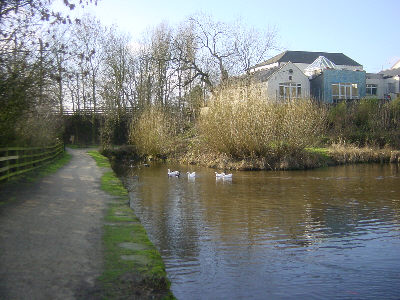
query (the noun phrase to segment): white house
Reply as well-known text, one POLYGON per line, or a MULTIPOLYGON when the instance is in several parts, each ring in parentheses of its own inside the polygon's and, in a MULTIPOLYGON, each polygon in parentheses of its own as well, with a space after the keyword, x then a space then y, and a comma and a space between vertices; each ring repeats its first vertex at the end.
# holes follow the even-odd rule
POLYGON ((390 69, 381 71, 378 74, 368 73, 366 79, 366 95, 368 98, 389 99, 395 99, 400 93, 400 60, 390 69))
POLYGON ((393 76, 387 76, 381 73, 376 74, 372 73, 367 73, 366 82, 366 98, 389 99, 395 99, 397 94, 399 93, 399 75, 393 76))
POLYGON ((271 100, 288 100, 300 98, 310 98, 310 83, 308 77, 295 65, 291 61, 276 67, 259 70, 252 73, 253 82, 260 87, 262 97, 271 100))

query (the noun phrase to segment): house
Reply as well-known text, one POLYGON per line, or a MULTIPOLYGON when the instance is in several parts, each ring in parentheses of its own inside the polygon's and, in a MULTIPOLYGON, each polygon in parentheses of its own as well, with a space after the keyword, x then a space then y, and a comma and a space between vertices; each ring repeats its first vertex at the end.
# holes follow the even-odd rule
POLYGON ((251 68, 250 71, 254 76, 264 78, 268 98, 283 99, 298 98, 299 93, 303 97, 312 97, 320 101, 328 103, 336 103, 337 101, 359 99, 366 96, 366 74, 363 70, 363 66, 342 53, 313 52, 301 51, 286 51, 270 59, 251 68), (294 92, 296 82, 301 80, 301 93, 294 92), (289 69, 296 73, 296 79, 292 76, 290 81, 287 73, 289 69), (290 98, 286 95, 292 95, 290 98), (302 75, 297 72, 301 71, 302 75))
POLYGON ((366 79, 366 96, 369 98, 387 99, 385 100, 394 99, 400 94, 400 60, 390 69, 381 71, 378 74, 368 73, 366 79))
POLYGON ((290 100, 300 98, 310 98, 310 85, 308 77, 294 64, 290 61, 275 67, 260 70, 252 73, 252 80, 254 84, 258 85, 264 98, 272 100, 290 100))
POLYGON ((369 98, 385 99, 386 100, 395 99, 399 92, 400 87, 399 84, 400 80, 400 75, 384 75, 386 74, 381 72, 377 74, 371 73, 367 73, 366 80, 366 97, 369 98))
POLYGON ((365 71, 357 71, 334 69, 325 69, 321 73, 310 80, 310 84, 311 94, 314 99, 327 103, 336 103, 342 101, 356 100, 365 97, 366 93, 366 75, 365 71))

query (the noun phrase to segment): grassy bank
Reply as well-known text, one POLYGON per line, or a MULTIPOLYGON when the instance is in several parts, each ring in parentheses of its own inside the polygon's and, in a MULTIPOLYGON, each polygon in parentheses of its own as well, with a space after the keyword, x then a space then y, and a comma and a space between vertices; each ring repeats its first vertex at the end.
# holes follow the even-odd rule
MULTIPOLYGON (((101 292, 103 298, 110 299, 175 299, 169 289, 170 283, 166 276, 165 267, 161 257, 158 251, 150 241, 145 230, 129 205, 127 192, 120 181, 115 175, 113 171, 106 171, 102 177, 101 182, 102 189, 113 196, 113 200, 109 205, 105 219, 103 240, 105 249, 105 268, 103 273, 99 279, 102 285, 101 292)), ((99 167, 110 168, 107 158, 95 151, 89 151, 89 153, 96 161, 99 167)))

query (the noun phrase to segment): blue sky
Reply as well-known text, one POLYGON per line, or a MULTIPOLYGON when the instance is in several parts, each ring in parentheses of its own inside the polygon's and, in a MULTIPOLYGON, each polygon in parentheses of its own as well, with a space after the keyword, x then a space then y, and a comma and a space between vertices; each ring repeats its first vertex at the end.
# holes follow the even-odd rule
POLYGON ((167 1, 157 0, 99 0, 98 5, 90 9, 105 25, 117 24, 119 29, 130 34, 133 39, 138 39, 145 30, 166 21, 172 26, 181 22, 188 16, 200 12, 212 15, 217 20, 229 22, 241 18, 244 23, 259 29, 265 29, 269 27, 276 27, 278 34, 278 43, 282 50, 294 50, 336 52, 342 52, 364 66, 366 72, 378 72, 383 69, 390 68, 400 57, 399 17, 400 7, 400 0, 336 0, 332 1, 316 0, 286 0, 282 1, 234 0, 171 0, 167 1))

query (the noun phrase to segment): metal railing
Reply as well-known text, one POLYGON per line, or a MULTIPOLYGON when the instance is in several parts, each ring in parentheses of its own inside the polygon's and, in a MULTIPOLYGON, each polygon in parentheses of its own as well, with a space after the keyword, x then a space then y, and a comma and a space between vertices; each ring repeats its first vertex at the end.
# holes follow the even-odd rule
POLYGON ((42 147, 14 147, 0 148, 0 181, 7 180, 12 177, 31 171, 43 165, 52 161, 58 156, 64 152, 64 143, 58 143, 52 146, 42 147))

